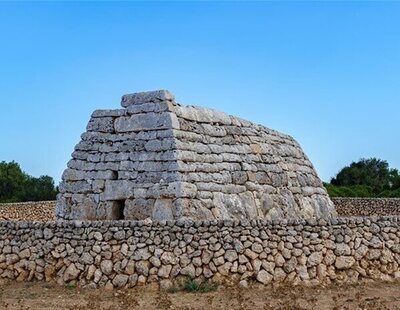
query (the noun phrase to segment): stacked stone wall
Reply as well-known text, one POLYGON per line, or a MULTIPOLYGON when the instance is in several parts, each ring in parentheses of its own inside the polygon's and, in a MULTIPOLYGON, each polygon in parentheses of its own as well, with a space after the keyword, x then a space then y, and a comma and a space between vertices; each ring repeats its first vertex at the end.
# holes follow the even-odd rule
POLYGON ((164 288, 171 286, 182 277, 190 277, 203 281, 208 279, 215 282, 232 283, 255 281, 267 285, 277 283, 316 285, 332 282, 352 283, 365 279, 393 280, 400 277, 400 217, 359 217, 332 219, 329 223, 324 220, 242 221, 171 221, 158 223, 147 221, 88 221, 47 222, 0 221, 0 281, 14 280, 19 281, 55 281, 60 284, 71 284, 89 287, 130 287, 146 283, 158 283, 164 288))
POLYGON ((29 202, 7 203, 0 203, 0 220, 20 220, 51 221, 55 219, 54 211, 56 203, 55 201, 40 201, 36 202, 29 202))
POLYGON ((341 216, 379 216, 396 215, 400 215, 400 198, 331 198, 335 206, 337 213, 341 216))
POLYGON ((188 218, 194 220, 233 219, 325 218, 336 215, 334 207, 327 194, 311 163, 298 144, 292 137, 236 117, 210 109, 192 106, 183 106, 175 102, 173 95, 167 91, 156 91, 126 95, 121 98, 124 109, 94 111, 87 126, 87 130, 81 137, 62 177, 56 215, 58 219, 103 220, 143 220, 149 218, 156 221, 188 218))

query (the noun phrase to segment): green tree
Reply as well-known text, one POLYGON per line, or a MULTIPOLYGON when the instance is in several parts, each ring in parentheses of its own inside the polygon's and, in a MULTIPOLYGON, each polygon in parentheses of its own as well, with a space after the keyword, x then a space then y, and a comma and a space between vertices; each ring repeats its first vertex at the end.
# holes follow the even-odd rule
POLYGON ((8 163, 3 161, 0 164, 0 202, 9 202, 20 201, 21 197, 21 191, 24 185, 27 176, 23 172, 20 167, 17 163, 13 161, 8 163))
POLYGON ((54 200, 57 194, 57 190, 54 185, 54 180, 48 176, 41 176, 38 178, 33 177, 23 172, 18 163, 13 161, 8 163, 3 160, 0 164, 0 202, 14 202, 29 201, 50 200, 54 200))
POLYGON ((386 161, 374 158, 369 159, 361 159, 360 161, 351 163, 350 166, 345 167, 338 173, 336 177, 331 180, 331 184, 337 186, 345 186, 364 185, 368 186, 372 188, 374 193, 378 194, 379 193, 386 189, 390 189, 390 171, 388 163, 386 161))
POLYGON ((345 167, 338 173, 336 177, 331 180, 330 184, 324 184, 328 192, 331 197, 400 197, 400 175, 398 169, 390 169, 388 163, 380 159, 372 158, 370 159, 361 159, 360 161, 351 163, 350 165, 345 167))
POLYGON ((27 201, 54 200, 57 194, 57 192, 54 183, 53 179, 49 176, 40 176, 39 178, 35 178, 30 176, 28 176, 23 189, 22 200, 27 201))
POLYGON ((390 183, 390 187, 393 189, 400 189, 400 175, 398 170, 396 169, 391 169, 390 174, 389 181, 390 183))

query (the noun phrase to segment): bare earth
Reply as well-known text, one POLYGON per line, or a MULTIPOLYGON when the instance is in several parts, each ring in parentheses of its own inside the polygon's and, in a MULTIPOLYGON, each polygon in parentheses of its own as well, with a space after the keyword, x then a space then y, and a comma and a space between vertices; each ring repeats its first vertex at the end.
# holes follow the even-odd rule
POLYGON ((227 288, 219 287, 216 291, 205 293, 190 293, 184 292, 170 293, 148 286, 122 291, 107 291, 103 289, 94 290, 71 287, 63 287, 46 283, 12 283, 8 285, 0 286, 0 309, 49 309, 140 309, 249 309, 253 310, 258 309, 400 309, 400 283, 371 283, 352 286, 342 286, 334 285, 324 288, 315 288, 289 287, 276 289, 255 287, 249 289, 227 288))

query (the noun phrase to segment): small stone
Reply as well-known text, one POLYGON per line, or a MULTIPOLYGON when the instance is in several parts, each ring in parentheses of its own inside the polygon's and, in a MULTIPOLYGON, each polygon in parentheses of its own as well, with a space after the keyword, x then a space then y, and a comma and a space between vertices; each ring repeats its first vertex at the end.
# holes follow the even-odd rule
POLYGON ((249 284, 248 286, 248 281, 246 280, 241 280, 239 283, 239 287, 243 289, 248 288, 249 284))
POLYGON ((114 277, 112 283, 114 286, 115 287, 120 288, 125 286, 127 282, 129 277, 128 275, 118 274, 114 277))
POLYGON ((113 271, 113 265, 112 261, 108 260, 103 260, 100 265, 100 268, 102 272, 106 275, 111 275, 111 274, 113 271))
POLYGON ((78 276, 80 274, 80 270, 76 268, 76 267, 72 262, 67 268, 64 273, 64 274, 63 278, 64 282, 68 282, 72 280, 75 280, 78 276))
POLYGON ((227 261, 230 262, 235 262, 233 261, 237 260, 238 256, 236 252, 237 251, 231 250, 227 250, 229 251, 226 251, 224 256, 227 261))
POLYGON ((133 275, 135 271, 135 262, 133 260, 129 260, 125 268, 125 272, 129 275, 133 275))
POLYGON ((91 253, 84 252, 86 253, 83 253, 79 261, 83 264, 90 265, 92 265, 94 261, 93 257, 89 254, 91 253))
POLYGON ((158 276, 162 278, 168 278, 172 269, 172 265, 164 265, 160 267, 158 271, 158 276))
POLYGON ((99 232, 95 232, 93 235, 94 238, 98 241, 102 241, 103 239, 103 235, 99 232))
POLYGON ((323 255, 322 252, 314 252, 308 257, 307 262, 307 266, 310 267, 316 266, 320 264, 321 263, 323 259, 323 255))
POLYGON ((167 279, 164 279, 160 281, 160 289, 163 290, 168 290, 173 287, 173 285, 172 281, 171 281, 167 279))
POLYGON ((339 256, 338 258, 337 256, 335 263, 335 267, 340 270, 343 269, 348 269, 352 267, 354 265, 355 261, 354 257, 350 256, 339 256))
POLYGON ((193 264, 189 264, 189 265, 181 269, 180 273, 183 275, 184 275, 194 278, 195 276, 195 266, 194 268, 193 264))
POLYGON ((273 279, 273 276, 266 271, 264 270, 260 270, 256 277, 257 281, 258 281, 265 285, 271 283, 273 279))

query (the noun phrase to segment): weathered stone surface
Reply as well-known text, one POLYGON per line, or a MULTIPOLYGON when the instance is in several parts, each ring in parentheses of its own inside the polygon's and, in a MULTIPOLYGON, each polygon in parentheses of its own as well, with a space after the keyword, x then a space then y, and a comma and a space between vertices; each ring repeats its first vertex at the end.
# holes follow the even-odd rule
POLYGON ((264 270, 260 270, 258 273, 256 278, 257 280, 258 281, 265 285, 271 283, 273 279, 273 276, 266 271, 264 270))
POLYGON ((129 278, 128 275, 119 274, 115 276, 112 282, 113 286, 118 288, 123 287, 125 286, 128 281, 129 278))
MULTIPOLYGON (((106 220, 129 219, 139 220, 150 219, 155 221, 185 219, 200 220, 241 220, 262 219, 273 220, 285 218, 291 219, 330 218, 336 215, 335 209, 313 167, 295 140, 289 136, 250 122, 207 108, 192 106, 183 106, 176 103, 172 94, 165 90, 130 94, 122 96, 122 106, 127 109, 99 110, 94 112, 80 141, 76 146, 62 178, 56 210, 57 219, 106 220)), ((251 250, 260 255, 260 246, 256 245, 251 250)))
POLYGON ((63 279, 66 282, 76 279, 80 273, 80 270, 76 268, 76 267, 72 262, 67 268, 65 271, 63 279))
POLYGON ((150 113, 138 114, 127 117, 121 117, 115 120, 115 131, 119 133, 128 132, 133 132, 146 131, 168 129, 172 128, 175 129, 179 129, 179 123, 177 117, 171 113, 166 112, 157 114, 155 113, 150 113))
POLYGON ((112 261, 108 260, 103 260, 101 263, 100 267, 102 272, 106 275, 110 275, 112 273, 113 269, 113 265, 112 261))
POLYGON ((151 102, 168 101, 174 101, 175 98, 173 94, 172 94, 167 90, 159 90, 155 91, 151 91, 129 94, 122 96, 121 103, 122 107, 127 107, 133 105, 138 105, 151 102))
POLYGON ((350 256, 339 256, 338 258, 337 256, 335 263, 335 267, 340 270, 343 269, 348 269, 352 267, 354 265, 355 261, 354 257, 350 256))
POLYGON ((288 220, 272 221, 258 220, 193 221, 188 219, 154 222, 148 219, 141 221, 66 221, 52 222, 0 221, 0 278, 19 281, 55 281, 61 284, 70 283, 85 287, 124 288, 155 282, 168 286, 177 284, 187 276, 197 281, 207 279, 214 282, 247 286, 251 280, 266 285, 272 285, 284 282, 288 285, 322 285, 330 282, 353 283, 363 279, 392 281, 400 277, 399 261, 400 243, 400 221, 398 217, 366 218, 351 217, 326 220, 288 220))

